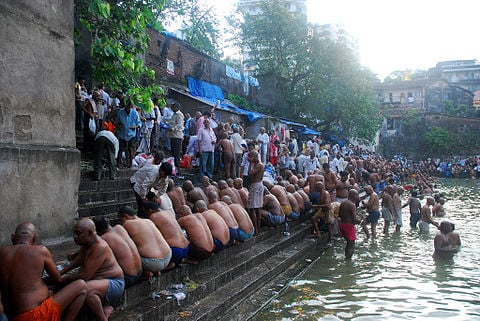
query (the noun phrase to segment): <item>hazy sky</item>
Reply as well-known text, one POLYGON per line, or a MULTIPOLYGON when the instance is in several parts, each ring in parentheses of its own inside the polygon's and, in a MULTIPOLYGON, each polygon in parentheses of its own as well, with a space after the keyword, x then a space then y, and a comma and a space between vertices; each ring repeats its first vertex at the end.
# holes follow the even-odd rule
MULTIPOLYGON (((457 0, 453 1, 443 0, 307 0, 308 21, 320 24, 336 23, 341 25, 358 40, 360 60, 363 65, 369 68, 382 79, 392 71, 410 69, 427 69, 435 66, 437 62, 448 60, 480 59, 480 40, 477 32, 480 21, 480 0, 457 0)), ((207 0, 208 3, 216 6, 220 14, 224 14, 232 8, 236 0, 207 0)))

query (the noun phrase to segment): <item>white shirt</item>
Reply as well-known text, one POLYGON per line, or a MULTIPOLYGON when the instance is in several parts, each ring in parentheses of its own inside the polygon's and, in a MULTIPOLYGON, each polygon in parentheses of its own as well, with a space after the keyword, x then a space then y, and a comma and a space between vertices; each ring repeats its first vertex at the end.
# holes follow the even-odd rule
POLYGON ((267 133, 262 133, 264 134, 259 134, 257 137, 257 141, 258 141, 263 144, 268 144, 269 142, 269 137, 267 133))
POLYGON ((119 142, 116 136, 111 132, 107 130, 100 130, 102 131, 98 132, 95 138, 95 140, 99 138, 100 137, 104 137, 108 139, 114 146, 114 152, 115 158, 117 158, 119 149, 119 142))
POLYGON ((140 195, 141 197, 145 197, 152 187, 154 187, 160 181, 159 175, 159 171, 160 165, 147 164, 139 169, 131 176, 130 181, 134 185, 133 187, 134 191, 140 195))

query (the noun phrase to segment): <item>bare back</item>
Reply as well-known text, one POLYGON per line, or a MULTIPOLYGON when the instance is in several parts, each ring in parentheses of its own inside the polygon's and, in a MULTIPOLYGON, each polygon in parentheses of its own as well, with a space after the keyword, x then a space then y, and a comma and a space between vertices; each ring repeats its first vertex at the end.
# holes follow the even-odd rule
POLYGON ((168 244, 153 222, 147 219, 138 218, 125 221, 123 225, 136 245, 141 256, 145 258, 162 258, 166 256, 170 250, 168 244))
POLYGON ((172 191, 167 192, 167 194, 170 198, 172 202, 175 212, 177 212, 179 207, 186 204, 185 197, 182 188, 178 187, 176 187, 171 190, 172 191))
POLYGON ((217 214, 221 216, 229 228, 233 228, 235 229, 239 227, 239 225, 234 216, 230 208, 225 202, 221 201, 217 201, 213 203, 208 205, 208 209, 213 209, 217 214))
POLYGON ((31 310, 38 306, 48 297, 49 293, 48 288, 41 277, 44 269, 46 269, 48 274, 56 277, 56 279, 60 279, 60 275, 57 270, 51 254, 46 247, 39 245, 31 245, 24 244, 8 246, 0 249, 1 264, 0 265, 0 288, 3 295, 2 298, 6 312, 12 315, 17 315, 31 310))
POLYGON ((184 236, 180 226, 175 218, 171 214, 169 211, 159 211, 150 215, 150 219, 156 226, 158 228, 168 244, 171 247, 185 248, 188 244, 188 239, 184 236))
POLYGON ((141 267, 141 262, 140 255, 137 248, 135 244, 128 234, 128 233, 122 225, 117 225, 113 227, 109 231, 101 236, 108 244, 112 250, 114 255, 125 274, 132 275, 136 275, 140 271, 141 267))
POLYGON ((213 237, 221 241, 224 245, 228 243, 230 238, 230 234, 227 225, 223 219, 216 211, 212 210, 207 210, 201 213, 201 214, 205 219, 211 232, 213 237))
POLYGON ((192 214, 185 216, 178 219, 179 225, 185 229, 187 233, 189 241, 194 244, 198 247, 202 248, 208 251, 213 251, 214 247, 213 237, 206 221, 204 217, 200 214, 192 214))
POLYGON ((247 212, 244 207, 240 206, 242 205, 232 203, 228 205, 230 208, 241 230, 248 234, 252 232, 254 227, 252 222, 247 212))

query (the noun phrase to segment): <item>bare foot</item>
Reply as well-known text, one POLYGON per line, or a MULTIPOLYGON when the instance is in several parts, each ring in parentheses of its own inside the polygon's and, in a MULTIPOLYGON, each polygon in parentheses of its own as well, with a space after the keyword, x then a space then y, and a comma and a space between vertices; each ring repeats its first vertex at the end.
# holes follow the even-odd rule
POLYGON ((153 277, 153 273, 149 271, 144 271, 142 275, 139 280, 139 281, 143 281, 148 280, 153 277))
POLYGON ((165 271, 175 268, 175 266, 176 266, 174 262, 170 262, 162 271, 165 271))
POLYGON ((199 262, 200 261, 189 258, 186 258, 184 259, 183 259, 182 263, 191 264, 198 264, 199 262))
POLYGON ((319 238, 319 235, 314 233, 315 234, 311 234, 310 237, 311 238, 319 238))
POLYGON ((107 319, 107 321, 112 313, 113 313, 114 309, 112 306, 103 306, 103 311, 105 315, 105 316, 107 319))

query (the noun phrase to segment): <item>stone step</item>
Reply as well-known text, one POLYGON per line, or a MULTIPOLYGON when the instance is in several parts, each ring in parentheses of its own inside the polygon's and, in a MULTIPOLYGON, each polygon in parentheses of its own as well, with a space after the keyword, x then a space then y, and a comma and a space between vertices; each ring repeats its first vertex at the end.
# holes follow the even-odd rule
MULTIPOLYGON (((196 265, 182 265, 174 270, 163 273, 159 278, 155 278, 153 283, 143 282, 127 289, 125 296, 125 305, 112 316, 111 320, 175 320, 179 308, 174 300, 167 300, 164 296, 155 300, 147 298, 151 292, 166 289, 168 285, 180 283, 185 276, 197 283, 198 287, 194 289, 188 289, 186 293, 187 297, 182 303, 182 310, 196 309, 199 315, 205 315, 199 319, 210 320, 208 311, 211 307, 196 306, 196 303, 223 289, 228 289, 228 285, 238 279, 248 280, 239 295, 249 293, 254 290, 253 285, 257 282, 260 286, 292 264, 308 244, 314 244, 314 241, 308 238, 310 231, 310 223, 292 223, 290 236, 284 236, 281 228, 265 232, 251 240, 231 247, 196 265), (265 274, 259 272, 265 269, 258 269, 262 266, 270 267, 265 274)), ((235 297, 229 302, 225 302, 217 308, 215 314, 219 312, 239 298, 235 297)), ((216 294, 222 296, 226 294, 216 294)), ((198 320, 194 318, 190 320, 198 320)))
POLYGON ((80 192, 79 197, 78 203, 80 207, 89 207, 96 206, 105 202, 117 201, 124 200, 135 200, 135 195, 131 188, 124 190, 110 190, 102 191, 80 192))
POLYGON ((118 171, 118 177, 116 180, 104 179, 97 181, 86 179, 82 179, 80 183, 79 189, 79 193, 91 192, 100 191, 111 191, 126 190, 131 189, 130 180, 130 175, 126 176, 120 176, 120 175, 125 175, 124 172, 120 173, 122 171, 118 171))
POLYGON ((112 201, 100 202, 79 206, 78 210, 78 214, 80 218, 89 217, 95 217, 104 215, 107 219, 111 219, 115 217, 119 209, 124 206, 130 206, 136 209, 136 202, 134 197, 130 199, 114 200, 112 201))

